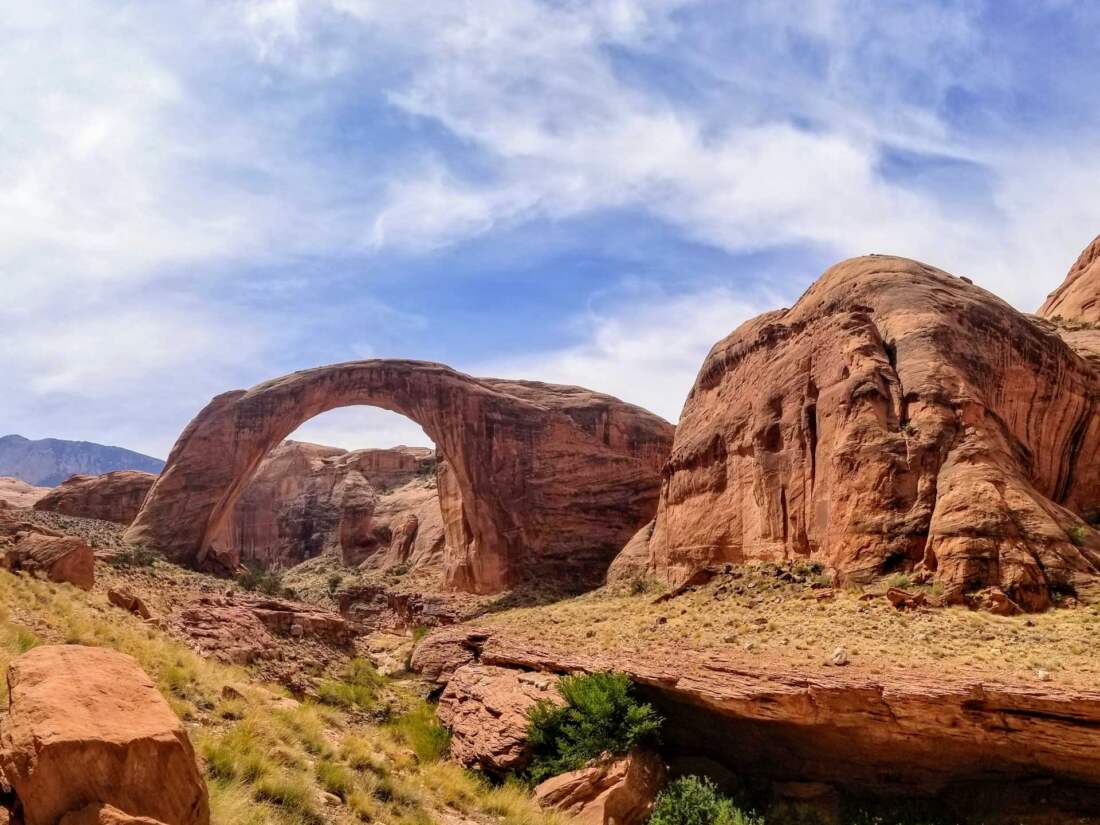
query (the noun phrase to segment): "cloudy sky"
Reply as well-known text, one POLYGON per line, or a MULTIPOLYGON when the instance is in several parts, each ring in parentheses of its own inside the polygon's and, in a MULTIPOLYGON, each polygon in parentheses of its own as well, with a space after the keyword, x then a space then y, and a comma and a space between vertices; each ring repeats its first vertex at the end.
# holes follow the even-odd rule
MULTIPOLYGON (((470 373, 577 383, 618 395, 675 420, 703 355, 712 343, 757 311, 790 304, 828 264, 866 251, 904 254, 970 277, 1022 309, 1034 309, 1100 227, 1100 4, 1046 0, 885 3, 868 0, 789 0, 783 3, 710 0, 442 0, 0 0, 0 433, 94 440, 164 456, 186 422, 212 395, 300 368, 365 357, 396 356, 443 361, 470 373)), ((418 428, 391 414, 355 408, 315 418, 299 435, 349 447, 425 441, 418 428)))

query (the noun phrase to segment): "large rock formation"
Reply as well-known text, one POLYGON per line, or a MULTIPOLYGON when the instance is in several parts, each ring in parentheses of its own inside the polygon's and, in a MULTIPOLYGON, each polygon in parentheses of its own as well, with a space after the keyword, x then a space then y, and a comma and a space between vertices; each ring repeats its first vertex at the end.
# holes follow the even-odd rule
POLYGON ((771 312, 744 324, 710 351, 686 403, 664 474, 660 503, 647 551, 649 572, 676 584, 717 563, 813 557, 829 564, 842 579, 860 581, 918 567, 931 571, 951 601, 985 586, 1001 587, 1012 600, 1030 610, 1045 608, 1056 593, 1082 592, 1094 582, 1100 565, 1100 535, 1081 519, 1100 505, 1100 417, 1096 416, 1100 385, 1097 371, 1043 323, 1022 314, 968 281, 911 260, 873 255, 844 262, 828 270, 792 308, 771 312))
POLYGON ((1041 317, 1053 319, 1058 318, 1077 322, 1100 323, 1100 235, 1081 253, 1071 268, 1062 284, 1050 294, 1038 312, 1041 317))
POLYGON ((98 519, 129 525, 136 516, 147 494, 155 482, 156 474, 133 470, 120 470, 98 475, 75 475, 70 478, 41 498, 34 505, 34 509, 78 517, 98 519))
POLYGON ((94 551, 83 539, 64 535, 50 529, 22 521, 8 514, 0 512, 0 566, 12 572, 40 576, 56 583, 68 583, 89 591, 94 585, 94 551))
POLYGON ((370 360, 305 370, 252 388, 219 395, 191 422, 173 449, 169 461, 125 538, 159 549, 174 561, 206 569, 232 571, 240 561, 233 548, 214 548, 240 496, 265 456, 301 423, 331 408, 361 404, 378 406, 407 415, 422 426, 450 467, 440 478, 440 498, 447 539, 446 580, 452 588, 493 593, 530 575, 597 584, 614 554, 653 513, 659 488, 659 471, 667 455, 673 428, 659 417, 610 397, 574 387, 470 377, 442 365, 414 361, 370 360))
POLYGON ((19 509, 32 507, 34 503, 51 491, 49 487, 35 487, 19 479, 11 477, 0 477, 0 508, 8 508, 19 509))
POLYGON ((65 815, 81 813, 88 806, 106 804, 132 816, 148 817, 168 825, 209 825, 207 789, 198 769, 194 753, 183 726, 134 659, 104 648, 65 645, 38 647, 13 661, 8 671, 9 713, 0 730, 0 773, 15 793, 17 820, 30 825, 54 825, 65 815))
POLYGON ((346 564, 357 565, 370 558, 382 567, 409 561, 410 555, 416 564, 442 560, 443 532, 439 501, 434 483, 410 484, 434 473, 434 451, 423 448, 366 449, 349 452, 343 449, 288 440, 271 451, 242 495, 222 532, 210 541, 216 555, 266 567, 289 567, 328 551, 338 554, 346 564))
MULTIPOLYGON (((862 799, 876 795, 943 796, 965 805, 979 788, 989 789, 997 801, 1019 792, 1054 809, 1056 803, 1100 807, 1100 692, 1046 684, 1010 684, 948 674, 916 674, 901 668, 879 668, 875 674, 836 667, 790 667, 737 649, 697 652, 682 648, 648 648, 641 652, 589 656, 496 629, 463 626, 434 631, 419 643, 412 658, 413 667, 442 685, 454 706, 478 701, 484 690, 472 673, 492 673, 496 682, 510 670, 516 678, 611 670, 626 672, 635 681, 639 697, 653 704, 664 718, 662 754, 677 761, 711 760, 744 780, 748 786, 765 788, 768 782, 822 782, 862 799)), ((526 724, 521 720, 493 733, 502 742, 523 736, 526 724)))

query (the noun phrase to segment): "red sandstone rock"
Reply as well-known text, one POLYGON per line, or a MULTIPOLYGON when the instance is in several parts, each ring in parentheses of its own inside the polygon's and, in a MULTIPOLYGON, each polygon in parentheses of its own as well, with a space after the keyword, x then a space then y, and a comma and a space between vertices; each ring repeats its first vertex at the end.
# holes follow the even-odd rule
POLYGON ((76 812, 67 813, 59 820, 58 825, 167 825, 150 817, 132 816, 123 812, 112 806, 95 803, 87 806, 76 812))
POLYGON ((67 813, 75 816, 87 806, 104 802, 132 816, 149 817, 169 825, 207 825, 209 821, 208 795, 185 730, 147 676, 133 658, 104 648, 65 645, 38 647, 13 661, 9 669, 9 714, 0 731, 0 771, 14 791, 26 825, 54 825, 67 813))
POLYGON ((825 561, 842 580, 865 582, 896 570, 926 569, 943 587, 947 601, 961 601, 966 592, 995 585, 1026 610, 1039 610, 1050 604, 1052 591, 1086 588, 1100 571, 1100 535, 1082 522, 1081 516, 1100 501, 1100 417, 1096 413, 1100 375, 1048 328, 967 281, 914 261, 882 255, 844 261, 826 272, 791 309, 771 312, 743 325, 711 350, 686 403, 665 473, 655 527, 649 543, 649 571, 675 584, 716 563, 808 557, 825 561))
POLYGON ((1058 318, 1070 321, 1100 323, 1100 235, 1085 248, 1071 268, 1062 284, 1050 294, 1038 312, 1039 316, 1050 319, 1058 318))
POLYGON ((543 808, 551 808, 571 816, 578 822, 588 825, 640 825, 648 819, 657 795, 666 783, 666 770, 659 758, 649 752, 637 751, 620 758, 605 758, 583 768, 554 777, 539 784, 533 792, 537 801, 543 808))
POLYGON ((928 602, 927 597, 922 593, 913 594, 898 588, 891 587, 886 593, 886 597, 896 609, 911 609, 926 606, 928 602))
POLYGON ((142 600, 127 589, 123 588, 117 589, 108 589, 107 597, 110 603, 142 618, 147 620, 151 618, 151 613, 148 608, 142 600))
POLYGON ((74 537, 64 536, 54 531, 19 520, 7 514, 0 513, 0 566, 12 572, 22 572, 43 577, 57 583, 69 583, 89 591, 94 584, 94 551, 82 540, 74 537))
POLYGON ((128 525, 133 521, 140 509, 145 497, 157 478, 156 474, 138 471, 125 470, 96 475, 77 475, 73 476, 41 498, 33 505, 36 510, 55 512, 65 515, 104 520, 128 525))
POLYGON ((45 487, 35 487, 19 479, 8 477, 0 477, 0 508, 22 509, 32 507, 37 501, 50 492, 51 488, 45 487))
POLYGON ((471 378, 438 363, 375 359, 297 372, 250 389, 218 395, 184 431, 126 539, 159 549, 174 561, 206 569, 235 570, 240 558, 230 547, 219 552, 212 544, 229 520, 240 493, 267 453, 306 420, 331 408, 359 404, 376 405, 399 412, 420 423, 450 467, 440 475, 440 500, 447 539, 446 580, 451 588, 494 593, 530 575, 599 584, 614 553, 653 515, 661 471, 671 441, 672 426, 644 410, 587 390, 540 383, 471 378))
POLYGON ((684 648, 591 656, 565 651, 550 642, 512 636, 497 629, 462 626, 434 631, 419 643, 411 664, 445 687, 452 706, 476 705, 484 691, 473 678, 458 678, 472 667, 504 680, 502 672, 556 674, 618 670, 629 674, 666 720, 661 732, 669 752, 710 758, 732 770, 782 782, 824 782, 859 794, 937 794, 957 780, 1008 784, 1039 777, 1100 789, 1100 691, 1071 689, 1049 683, 1015 684, 945 674, 892 670, 871 675, 844 668, 787 667, 732 648, 696 653, 684 648))
POLYGON ((555 688, 557 678, 547 674, 521 672, 509 669, 467 663, 454 672, 440 698, 437 711, 439 718, 452 732, 450 755, 464 765, 499 774, 524 767, 529 756, 527 745, 528 712, 541 698, 558 703, 563 701, 555 688))

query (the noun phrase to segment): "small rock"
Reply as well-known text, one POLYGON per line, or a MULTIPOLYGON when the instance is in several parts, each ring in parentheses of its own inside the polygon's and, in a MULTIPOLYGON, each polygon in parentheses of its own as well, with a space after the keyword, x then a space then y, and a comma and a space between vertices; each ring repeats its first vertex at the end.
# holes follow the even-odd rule
POLYGON ((844 666, 848 664, 849 660, 848 654, 845 647, 841 646, 841 647, 836 648, 827 661, 827 664, 834 666, 844 666))
POLYGON ((1035 675, 1038 680, 1042 682, 1047 682, 1051 681, 1052 677, 1048 671, 1040 669, 1035 672, 1035 675))

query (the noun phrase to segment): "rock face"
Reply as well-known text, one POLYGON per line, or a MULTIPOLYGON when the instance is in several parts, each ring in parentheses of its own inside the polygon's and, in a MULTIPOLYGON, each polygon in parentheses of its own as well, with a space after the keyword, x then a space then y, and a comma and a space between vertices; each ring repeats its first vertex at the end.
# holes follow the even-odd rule
POLYGON ((662 483, 661 499, 648 548, 648 572, 676 585, 715 563, 811 558, 826 562, 842 580, 866 581, 895 571, 929 570, 952 602, 969 592, 993 585, 1028 611, 1047 607, 1053 594, 1080 592, 1095 582, 1100 561, 1100 535, 1081 519, 1100 505, 1100 418, 1097 414, 1098 372, 1049 329, 969 282, 915 261, 878 255, 844 261, 826 272, 791 309, 771 312, 746 323, 711 349, 686 403, 662 483))
POLYGON ((15 660, 9 668, 10 712, 0 731, 0 770, 17 797, 17 808, 27 825, 53 825, 69 813, 80 823, 86 806, 104 803, 132 816, 148 817, 169 825, 206 825, 210 822, 207 792, 185 730, 147 676, 133 658, 107 649, 69 645, 38 647, 15 660))
POLYGON ((76 812, 68 813, 60 819, 58 825, 167 825, 156 820, 146 817, 132 816, 123 812, 112 806, 97 804, 89 805, 76 812))
POLYGON ((1050 294, 1038 312, 1040 316, 1048 319, 1059 318, 1072 321, 1096 323, 1100 322, 1100 235, 1085 249, 1071 268, 1064 281, 1055 291, 1050 294))
POLYGON ((447 538, 446 581, 451 588, 493 593, 528 576, 551 575, 557 578, 598 584, 612 557, 641 525, 652 517, 659 488, 659 473, 671 442, 672 426, 654 415, 610 397, 579 388, 527 382, 472 378, 436 363, 374 359, 302 371, 251 388, 219 395, 193 420, 174 447, 168 463, 125 538, 159 548, 174 561, 204 569, 234 570, 240 558, 231 548, 217 551, 212 544, 230 519, 237 500, 265 456, 303 422, 327 410, 357 404, 378 406, 407 415, 423 427, 450 468, 440 476, 440 501, 447 538))
POLYGON ((0 513, 0 565, 11 572, 37 575, 58 583, 69 583, 85 590, 90 590, 94 584, 94 551, 81 539, 61 534, 40 526, 30 524, 0 513))
POLYGON ((590 825, 640 825, 648 819, 657 795, 666 783, 666 770, 659 758, 651 753, 637 750, 621 758, 605 758, 583 768, 554 777, 539 784, 534 791, 535 798, 542 807, 551 808, 574 817, 576 821, 590 825))
POLYGON ((32 507, 34 503, 50 492, 50 487, 35 487, 19 479, 10 477, 0 477, 0 508, 8 508, 19 509, 32 507))
POLYGON ((437 711, 439 718, 452 732, 451 756, 464 765, 496 774, 524 768, 529 757, 527 746, 527 713, 541 698, 558 703, 563 701, 555 688, 557 677, 548 674, 532 673, 471 663, 458 668, 453 674, 440 698, 437 711))
POLYGON ((454 704, 479 701, 478 683, 460 676, 469 667, 484 669, 503 680, 502 669, 524 676, 619 670, 634 678, 639 695, 667 719, 662 731, 664 754, 672 759, 711 759, 749 782, 822 782, 857 795, 948 795, 959 782, 964 797, 984 785, 994 788, 1077 786, 1071 794, 1095 807, 1100 799, 1100 691, 1081 691, 1042 684, 995 683, 937 673, 924 675, 898 670, 867 675, 847 668, 795 668, 778 666, 749 653, 696 653, 682 649, 652 649, 639 654, 584 656, 488 628, 455 627, 432 632, 418 644, 411 664, 445 686, 454 704))
POLYGON ((156 474, 132 470, 120 470, 96 476, 76 474, 35 502, 34 509, 73 516, 103 520, 129 525, 137 515, 146 496, 156 480, 156 474))

